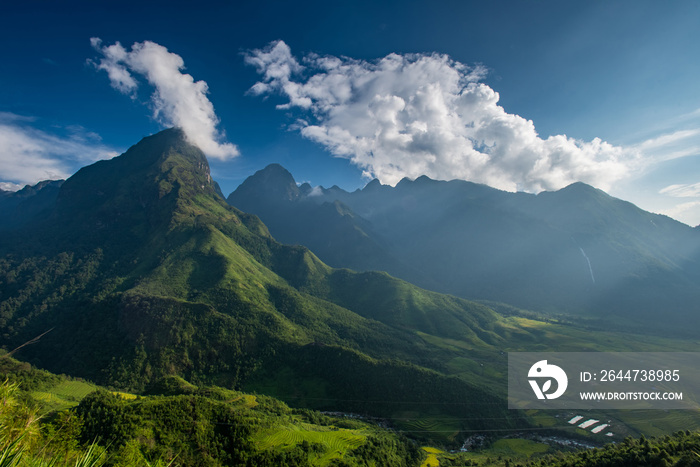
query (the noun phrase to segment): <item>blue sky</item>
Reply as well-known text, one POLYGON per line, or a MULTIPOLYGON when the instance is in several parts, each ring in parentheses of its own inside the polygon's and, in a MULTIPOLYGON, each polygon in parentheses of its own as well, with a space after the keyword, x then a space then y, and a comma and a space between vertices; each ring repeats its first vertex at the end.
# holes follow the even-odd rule
POLYGON ((402 177, 463 178, 511 190, 537 191, 558 189, 575 180, 585 181, 651 211, 664 213, 691 225, 700 224, 700 9, 698 1, 512 1, 196 2, 56 2, 27 0, 4 6, 0 22, 0 185, 6 189, 48 178, 65 177, 93 161, 119 154, 143 137, 171 125, 187 126, 189 137, 208 153, 214 177, 227 195, 250 174, 274 161, 286 166, 299 181, 354 190, 373 177, 392 184, 402 177))

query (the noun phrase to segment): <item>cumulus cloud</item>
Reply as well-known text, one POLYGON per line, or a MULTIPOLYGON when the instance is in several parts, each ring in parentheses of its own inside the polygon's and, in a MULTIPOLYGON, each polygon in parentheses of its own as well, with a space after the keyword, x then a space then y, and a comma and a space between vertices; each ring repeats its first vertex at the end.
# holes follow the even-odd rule
POLYGON ((101 143, 98 136, 79 127, 69 127, 66 135, 50 134, 33 126, 36 119, 0 111, 0 183, 0 188, 7 190, 19 189, 25 184, 34 184, 42 180, 67 178, 79 165, 116 156, 117 152, 101 143))
POLYGON ((143 76, 154 89, 151 99, 154 118, 166 126, 176 126, 182 128, 190 142, 198 146, 208 156, 223 160, 236 156, 240 153, 235 145, 222 141, 225 137, 217 129, 219 120, 214 111, 213 105, 207 96, 208 92, 207 82, 195 81, 191 75, 181 72, 185 68, 183 59, 178 55, 170 52, 164 47, 156 43, 148 41, 133 44, 129 51, 118 42, 104 47, 100 38, 91 38, 91 44, 103 57, 97 61, 91 61, 97 69, 106 71, 113 87, 123 93, 135 98, 139 85, 134 74, 143 76))
POLYGON ((482 82, 487 70, 480 66, 470 67, 442 54, 392 54, 375 61, 310 54, 297 61, 283 40, 246 53, 245 62, 256 67, 262 78, 248 91, 255 95, 279 94, 289 101, 277 106, 283 109, 299 109, 304 115, 291 125, 305 137, 322 145, 335 156, 349 159, 364 170, 365 175, 393 185, 405 177, 414 178, 424 175, 439 179, 465 179, 512 191, 522 190, 535 192, 560 188, 576 181, 583 181, 604 189, 628 174, 631 161, 639 157, 635 151, 611 145, 599 139, 580 141, 561 134, 542 139, 536 132, 533 122, 506 112, 499 104, 499 94, 482 82))
POLYGON ((19 184, 8 182, 0 182, 0 190, 5 191, 17 191, 19 190, 24 186, 19 184))

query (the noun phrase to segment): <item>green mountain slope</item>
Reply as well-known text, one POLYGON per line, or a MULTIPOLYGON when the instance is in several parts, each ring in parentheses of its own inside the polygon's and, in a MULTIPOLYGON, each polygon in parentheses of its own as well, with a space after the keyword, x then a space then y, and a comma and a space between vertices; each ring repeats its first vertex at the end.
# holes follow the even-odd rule
MULTIPOLYGON (((389 244, 381 241, 369 222, 358 216, 342 202, 334 201, 318 204, 314 199, 316 195, 308 183, 298 186, 290 173, 279 164, 271 164, 263 170, 257 172, 244 181, 227 199, 228 203, 245 211, 264 217, 264 222, 275 234, 275 238, 281 242, 291 244, 300 243, 311 248, 325 263, 334 267, 345 267, 353 269, 378 270, 406 270, 410 268, 399 261, 390 253, 389 244)), ((426 280, 428 279, 418 271, 413 271, 416 276, 426 280)))
POLYGON ((482 413, 486 422, 465 415, 465 425, 516 426, 524 422, 504 408, 503 391, 488 391, 473 379, 450 377, 444 362, 447 355, 454 359, 455 351, 436 345, 418 334, 445 336, 488 349, 493 339, 505 339, 492 331, 498 315, 484 308, 456 298, 429 293, 382 274, 359 274, 329 268, 307 249, 276 243, 260 220, 231 207, 218 194, 202 152, 187 143, 179 130, 169 130, 144 139, 120 157, 84 168, 63 184, 52 213, 26 230, 13 232, 12 242, 4 243, 0 265, 0 328, 6 348, 13 348, 51 329, 37 344, 22 349, 23 356, 41 367, 132 390, 144 390, 152 381, 167 375, 179 375, 196 383, 213 383, 233 388, 258 387, 308 406, 361 411, 389 416, 412 405, 451 415, 482 413), (444 402, 438 408, 432 403, 437 396, 444 402))
POLYGON ((251 176, 227 198, 229 202, 261 217, 274 236, 283 235, 286 241, 305 245, 335 266, 366 270, 381 270, 429 289, 470 299, 498 301, 542 312, 606 319, 615 327, 632 321, 652 330, 687 332, 689 322, 699 324, 700 238, 697 230, 661 215, 649 213, 579 182, 556 192, 544 192, 537 195, 504 192, 482 185, 456 180, 447 182, 421 177, 415 180, 404 179, 394 187, 384 186, 375 180, 362 189, 349 193, 337 188, 297 188, 291 175, 274 164, 251 176), (343 205, 343 223, 327 214, 331 205, 343 205), (292 187, 293 196, 278 196, 281 186, 292 187), (329 233, 332 244, 318 232, 329 233), (368 256, 371 247, 380 251, 368 256), (303 217, 304 223, 297 224, 297 216, 303 217), (664 319, 658 320, 663 309, 664 319))

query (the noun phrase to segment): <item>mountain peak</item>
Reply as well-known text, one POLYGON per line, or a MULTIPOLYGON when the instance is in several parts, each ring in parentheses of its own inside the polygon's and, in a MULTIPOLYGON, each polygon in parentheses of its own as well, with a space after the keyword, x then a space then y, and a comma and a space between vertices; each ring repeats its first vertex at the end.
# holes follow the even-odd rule
POLYGON ((570 184, 558 191, 565 191, 586 192, 594 192, 601 191, 590 185, 583 182, 578 181, 570 184))
POLYGON ((81 169, 61 186, 52 220, 72 225, 71 232, 122 231, 122 226, 153 225, 159 222, 169 223, 177 210, 183 210, 195 196, 202 194, 217 197, 216 184, 212 181, 207 159, 201 150, 187 141, 182 129, 172 128, 144 138, 121 155, 109 160, 99 161, 81 169))
POLYGON ((381 182, 377 179, 375 178, 365 185, 365 187, 361 190, 369 192, 375 190, 380 189, 382 186, 381 182))
POLYGON ((301 195, 299 188, 290 172, 279 164, 273 163, 249 177, 229 196, 228 201, 231 204, 236 205, 236 200, 242 197, 263 197, 270 199, 289 201, 296 201, 301 195))

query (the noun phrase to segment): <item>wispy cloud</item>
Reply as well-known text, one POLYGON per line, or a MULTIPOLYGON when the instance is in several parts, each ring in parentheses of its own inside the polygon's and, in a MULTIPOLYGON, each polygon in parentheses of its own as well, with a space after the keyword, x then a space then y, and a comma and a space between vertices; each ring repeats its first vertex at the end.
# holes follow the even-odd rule
POLYGON ((41 180, 66 178, 80 165, 102 159, 110 158, 118 155, 115 150, 102 144, 98 136, 79 127, 66 128, 63 135, 49 133, 34 127, 35 118, 0 111, 0 175, 0 181, 3 189, 17 189, 26 184, 33 184, 41 180))
POLYGON ((676 184, 668 186, 660 190, 659 193, 670 196, 679 198, 698 197, 700 198, 700 183, 696 183, 692 184, 676 184))
POLYGON ((262 95, 279 94, 289 100, 278 108, 301 110, 302 116, 290 127, 300 131, 303 136, 324 146, 335 156, 347 158, 364 170, 366 176, 379 178, 383 183, 394 184, 404 177, 414 178, 423 175, 441 179, 463 178, 508 190, 538 191, 556 189, 576 181, 583 181, 605 189, 628 174, 633 161, 640 157, 637 151, 611 145, 599 139, 585 142, 562 135, 540 138, 532 121, 507 112, 498 104, 499 94, 481 82, 488 70, 480 66, 470 67, 441 54, 391 54, 374 62, 343 57, 308 55, 298 60, 282 40, 246 54, 246 62, 256 67, 263 79, 250 88, 251 94, 262 95))
POLYGON ((680 130, 670 133, 664 134, 654 138, 646 140, 639 145, 639 148, 643 150, 657 149, 658 148, 676 144, 678 143, 700 135, 700 129, 691 129, 689 130, 680 130))
POLYGON ((133 74, 142 75, 154 89, 151 98, 153 117, 166 126, 176 126, 183 129, 189 141, 202 149, 208 156, 224 160, 239 155, 236 145, 223 141, 226 136, 217 130, 219 120, 215 113, 213 105, 207 96, 208 90, 207 82, 195 81, 192 76, 181 72, 185 67, 183 59, 178 55, 170 52, 164 47, 156 43, 148 41, 133 44, 129 51, 118 42, 104 47, 100 38, 91 38, 91 45, 103 55, 99 60, 91 61, 97 69, 106 71, 113 87, 123 93, 135 98, 139 84, 133 74))
POLYGON ((645 155, 647 163, 660 162, 688 156, 700 154, 700 128, 690 128, 664 133, 644 141, 634 146, 634 149, 645 155))
POLYGON ((700 221, 700 182, 695 183, 677 184, 669 185, 659 190, 659 207, 657 211, 670 216, 676 219, 691 225, 697 225, 700 221))

